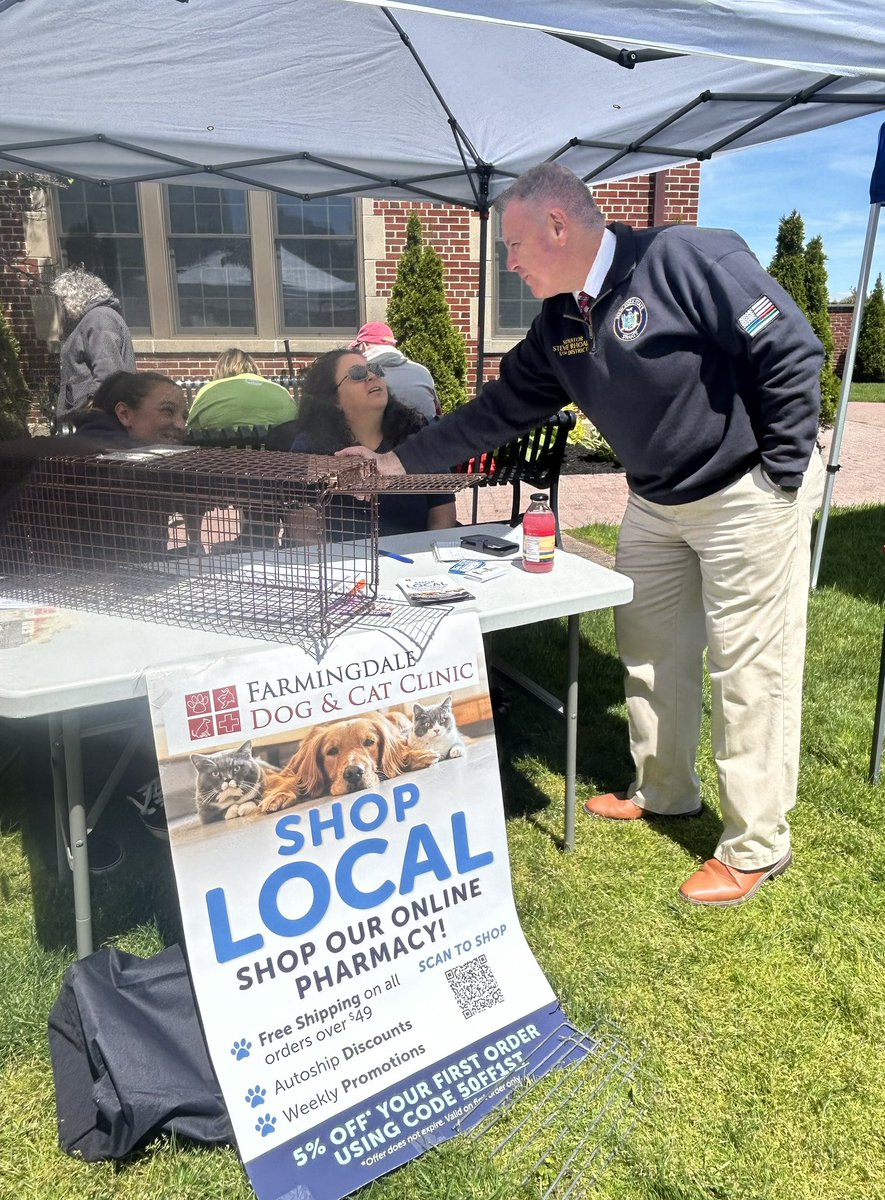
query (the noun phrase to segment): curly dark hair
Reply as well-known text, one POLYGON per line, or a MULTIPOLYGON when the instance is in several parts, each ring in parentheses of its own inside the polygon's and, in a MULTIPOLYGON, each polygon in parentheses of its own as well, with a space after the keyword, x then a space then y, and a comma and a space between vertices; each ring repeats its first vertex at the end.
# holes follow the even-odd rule
POLYGON ((154 389, 158 384, 167 384, 177 387, 174 380, 161 373, 150 371, 136 373, 118 370, 103 381, 92 398, 92 408, 101 410, 119 423, 115 410, 118 403, 123 402, 136 411, 143 401, 154 389))
MULTIPOLYGON (((339 403, 337 386, 338 362, 343 356, 351 356, 356 352, 346 348, 328 351, 317 358, 304 375, 298 417, 293 430, 294 435, 309 435, 315 453, 331 454, 347 446, 355 445, 356 441, 339 403)), ((388 391, 388 405, 382 416, 382 436, 389 445, 396 446, 427 423, 424 417, 400 402, 388 391)))

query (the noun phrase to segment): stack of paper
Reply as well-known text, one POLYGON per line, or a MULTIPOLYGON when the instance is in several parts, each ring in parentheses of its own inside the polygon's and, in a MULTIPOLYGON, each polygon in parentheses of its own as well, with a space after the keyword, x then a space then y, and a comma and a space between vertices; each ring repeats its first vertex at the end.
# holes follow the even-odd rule
POLYGON ((461 545, 460 541, 437 541, 432 543, 433 554, 437 561, 443 563, 455 563, 468 560, 484 562, 484 556, 479 552, 461 545))

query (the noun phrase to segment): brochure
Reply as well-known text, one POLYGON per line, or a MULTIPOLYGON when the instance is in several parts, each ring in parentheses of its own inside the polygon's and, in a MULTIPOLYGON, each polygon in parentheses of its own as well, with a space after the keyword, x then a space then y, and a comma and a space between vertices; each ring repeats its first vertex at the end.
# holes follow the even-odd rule
POLYGON ((457 581, 444 575, 440 576, 411 577, 398 580, 397 585, 412 604, 425 605, 455 602, 474 598, 472 593, 463 588, 457 581))
POLYGON ((509 564, 502 562, 495 562, 477 561, 469 559, 465 559, 453 564, 449 569, 449 574, 479 582, 486 582, 505 575, 509 569, 509 564))

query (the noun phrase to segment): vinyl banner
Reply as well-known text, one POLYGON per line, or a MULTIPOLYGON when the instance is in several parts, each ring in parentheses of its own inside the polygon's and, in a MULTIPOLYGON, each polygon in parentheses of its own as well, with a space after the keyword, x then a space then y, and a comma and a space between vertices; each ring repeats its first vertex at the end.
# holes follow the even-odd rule
POLYGON ((419 658, 377 630, 341 636, 319 663, 295 647, 277 647, 152 673, 149 691, 189 962, 206 1038, 247 1171, 260 1199, 336 1200, 471 1124, 509 1092, 520 1069, 532 1073, 546 1038, 563 1023, 562 1013, 519 928, 512 895, 496 749, 480 631, 474 614, 448 613, 419 658))

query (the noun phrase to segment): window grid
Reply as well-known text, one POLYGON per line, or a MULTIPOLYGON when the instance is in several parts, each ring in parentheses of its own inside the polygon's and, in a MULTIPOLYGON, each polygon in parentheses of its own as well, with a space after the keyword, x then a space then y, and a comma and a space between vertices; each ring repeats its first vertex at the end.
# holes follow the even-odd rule
POLYGON ((151 327, 138 192, 135 184, 114 184, 107 187, 74 180, 70 185, 56 190, 60 249, 63 266, 70 267, 80 265, 106 282, 120 301, 124 317, 131 331, 137 334, 150 334, 151 327))
POLYGON ((329 197, 303 202, 289 197, 275 196, 275 244, 280 294, 282 327, 285 331, 318 333, 356 330, 359 325, 357 243, 354 200, 347 197, 329 197))
POLYGON ((507 250, 501 234, 500 217, 496 215, 495 268, 495 332, 505 336, 525 332, 541 308, 541 301, 535 298, 528 287, 516 273, 507 270, 507 250))
POLYGON ((178 330, 235 330, 239 332, 255 332, 255 305, 251 245, 246 192, 232 189, 168 185, 166 189, 169 252, 171 261, 178 330))

